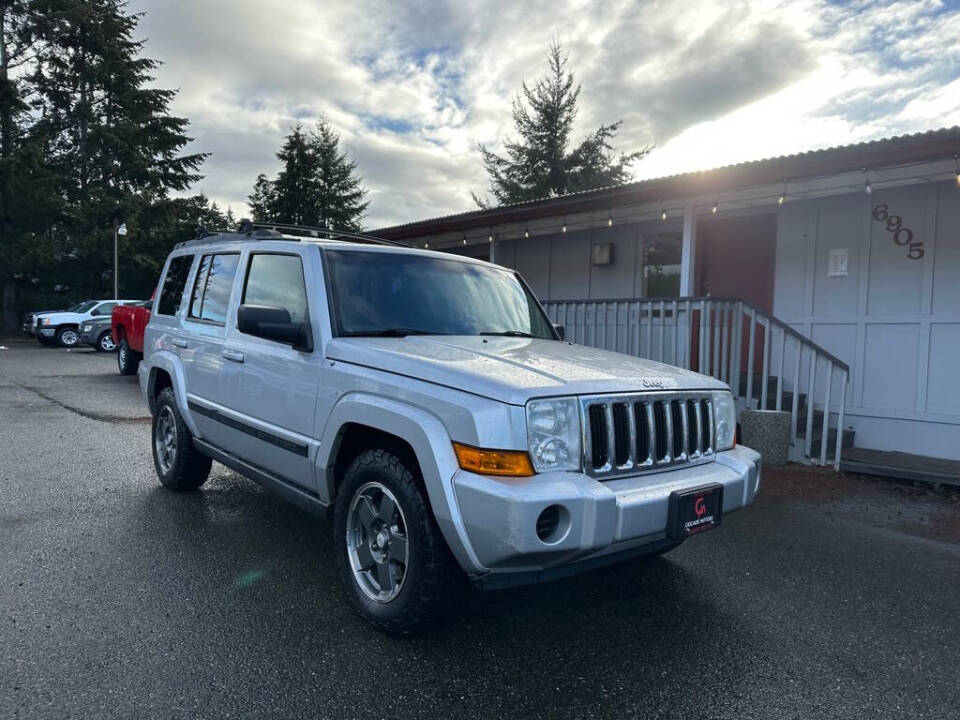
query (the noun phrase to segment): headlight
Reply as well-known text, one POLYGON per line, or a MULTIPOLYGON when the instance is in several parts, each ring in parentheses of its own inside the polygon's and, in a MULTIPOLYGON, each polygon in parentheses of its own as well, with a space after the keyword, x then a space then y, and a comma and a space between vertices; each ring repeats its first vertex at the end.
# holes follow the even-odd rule
POLYGON ((82 330, 85 332, 90 332, 92 329, 92 325, 87 324, 82 327, 82 330))
POLYGON ((713 403, 715 423, 717 451, 722 451, 732 449, 735 443, 736 425, 736 411, 732 393, 728 391, 715 391, 713 395, 713 403))
POLYGON ((554 398, 528 402, 526 409, 527 431, 529 451, 536 472, 545 472, 559 470, 579 470, 581 466, 581 432, 579 411, 577 401, 573 398, 554 398))

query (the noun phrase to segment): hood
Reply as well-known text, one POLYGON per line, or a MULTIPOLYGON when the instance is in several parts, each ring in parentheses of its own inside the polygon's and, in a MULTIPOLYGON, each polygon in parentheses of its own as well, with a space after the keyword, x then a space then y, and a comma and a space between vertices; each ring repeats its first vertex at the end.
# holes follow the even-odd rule
POLYGON ((50 324, 57 324, 65 322, 77 322, 89 316, 85 314, 63 311, 54 311, 36 315, 35 318, 45 319, 50 321, 50 324))
POLYGON ((668 390, 727 389, 725 384, 705 375, 644 359, 566 342, 526 338, 459 336, 411 336, 402 338, 336 338, 327 345, 327 356, 331 359, 363 365, 432 382, 515 405, 523 405, 532 397, 668 390))

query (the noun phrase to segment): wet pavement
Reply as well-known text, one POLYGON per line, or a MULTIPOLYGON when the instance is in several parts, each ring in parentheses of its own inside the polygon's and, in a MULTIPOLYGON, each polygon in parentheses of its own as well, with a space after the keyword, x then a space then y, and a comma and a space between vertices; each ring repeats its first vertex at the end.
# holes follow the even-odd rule
POLYGON ((0 363, 0 718, 395 718, 436 717, 601 718, 953 718, 960 712, 960 495, 803 468, 765 469, 759 498, 752 507, 724 518, 722 529, 693 539, 665 557, 630 562, 541 586, 487 593, 466 589, 447 620, 420 637, 397 639, 379 635, 356 617, 343 597, 334 568, 330 527, 220 466, 199 494, 173 494, 158 487, 150 458, 149 419, 134 378, 118 376, 114 356, 7 342, 0 363))

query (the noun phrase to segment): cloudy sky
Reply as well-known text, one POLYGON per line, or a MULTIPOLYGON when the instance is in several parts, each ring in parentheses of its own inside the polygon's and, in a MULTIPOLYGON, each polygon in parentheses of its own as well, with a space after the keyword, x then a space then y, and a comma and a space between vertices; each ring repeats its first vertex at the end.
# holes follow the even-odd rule
POLYGON ((198 190, 241 214, 256 174, 277 172, 276 150, 292 125, 326 116, 338 129, 371 194, 366 225, 374 227, 473 209, 470 193, 487 187, 476 144, 499 145, 511 132, 510 101, 522 82, 542 75, 549 41, 557 37, 569 51, 570 63, 583 85, 577 133, 583 134, 599 124, 622 120, 619 149, 632 150, 654 142, 656 150, 636 165, 636 179, 960 124, 960 2, 956 0, 737 2, 630 0, 538 0, 503 2, 412 2, 347 0, 131 0, 131 10, 146 12, 139 27, 149 55, 163 61, 157 84, 180 89, 173 110, 190 119, 194 149, 210 152, 198 190))

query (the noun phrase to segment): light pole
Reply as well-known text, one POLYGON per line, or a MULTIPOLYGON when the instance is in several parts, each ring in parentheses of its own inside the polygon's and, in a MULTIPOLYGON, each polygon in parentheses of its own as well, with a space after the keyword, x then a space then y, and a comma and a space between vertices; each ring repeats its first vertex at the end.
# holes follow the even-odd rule
POLYGON ((114 234, 114 300, 119 299, 118 286, 118 236, 126 236, 127 230, 125 223, 119 223, 119 221, 115 219, 113 223, 114 234))

